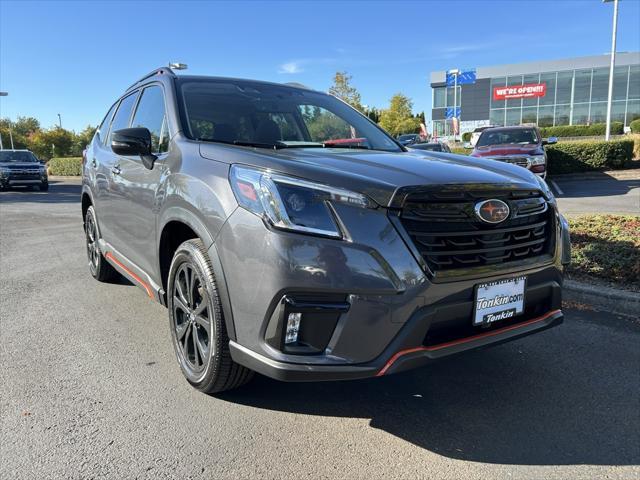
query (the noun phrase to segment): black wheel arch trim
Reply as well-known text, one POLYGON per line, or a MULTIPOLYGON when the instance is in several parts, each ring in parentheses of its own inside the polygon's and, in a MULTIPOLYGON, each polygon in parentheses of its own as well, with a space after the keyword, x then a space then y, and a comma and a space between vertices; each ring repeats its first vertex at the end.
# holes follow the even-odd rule
MULTIPOLYGON (((224 272, 213 237, 205 226, 194 213, 180 206, 173 206, 168 208, 163 212, 162 217, 161 226, 158 230, 156 247, 158 260, 160 259, 160 240, 164 229, 169 222, 180 222, 188 226, 203 242, 210 258, 214 274, 216 278, 218 291, 223 311, 224 318, 228 336, 232 340, 236 340, 236 336, 230 299, 224 272)), ((158 261, 158 273, 160 271, 160 265, 158 261)))

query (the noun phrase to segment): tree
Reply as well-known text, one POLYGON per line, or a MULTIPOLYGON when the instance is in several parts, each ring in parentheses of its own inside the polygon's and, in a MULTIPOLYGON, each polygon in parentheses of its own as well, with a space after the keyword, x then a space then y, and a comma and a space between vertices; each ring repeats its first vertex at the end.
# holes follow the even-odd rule
POLYGON ((370 107, 372 108, 367 108, 365 111, 365 115, 371 120, 376 123, 378 123, 380 118, 380 111, 374 107, 370 107))
POLYGON ((16 121, 12 123, 13 131, 21 136, 26 137, 40 130, 41 129, 40 122, 36 119, 32 117, 25 117, 19 116, 16 121))
POLYGON ((47 130, 41 130, 32 135, 30 139, 28 148, 34 152, 40 158, 49 159, 53 157, 63 157, 71 155, 75 137, 74 133, 59 127, 57 127, 47 130))
POLYGON ((397 93, 391 98, 389 108, 381 112, 379 125, 392 135, 396 136, 403 133, 412 133, 417 132, 420 126, 420 119, 413 116, 412 111, 412 101, 407 97, 401 93, 397 93))
POLYGON ((79 133, 74 135, 74 140, 72 148, 70 154, 72 156, 82 156, 82 152, 91 141, 95 133, 97 127, 89 125, 79 133))
POLYGON ((336 72, 334 79, 334 83, 329 90, 329 93, 341 99, 353 107, 362 112, 365 112, 361 102, 361 98, 360 94, 355 87, 350 84, 352 77, 345 71, 341 72, 336 72))

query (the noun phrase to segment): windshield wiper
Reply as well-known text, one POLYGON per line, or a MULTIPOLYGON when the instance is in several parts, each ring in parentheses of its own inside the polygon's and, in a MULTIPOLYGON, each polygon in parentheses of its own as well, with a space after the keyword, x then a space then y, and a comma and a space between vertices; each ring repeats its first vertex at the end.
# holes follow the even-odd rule
POLYGON ((226 144, 227 145, 244 146, 260 148, 276 149, 285 148, 285 144, 280 144, 279 142, 274 144, 270 143, 257 142, 241 141, 237 140, 231 141, 219 140, 207 138, 196 138, 196 141, 202 141, 206 142, 226 144))
POLYGON ((325 148, 352 149, 356 149, 370 150, 372 149, 368 146, 364 145, 359 145, 351 144, 353 145, 345 144, 333 144, 329 143, 324 145, 325 148))

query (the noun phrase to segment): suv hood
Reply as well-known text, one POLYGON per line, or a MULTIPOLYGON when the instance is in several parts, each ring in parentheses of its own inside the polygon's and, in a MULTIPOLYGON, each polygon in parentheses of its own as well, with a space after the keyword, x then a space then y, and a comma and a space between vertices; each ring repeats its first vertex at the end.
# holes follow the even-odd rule
POLYGON ((480 147, 476 146, 472 154, 474 157, 495 156, 520 155, 537 155, 545 153, 540 145, 524 145, 504 144, 502 145, 493 145, 480 147))
POLYGON ((323 148, 271 150, 201 143, 200 152, 203 157, 231 164, 242 164, 275 171, 316 182, 343 188, 365 194, 381 206, 397 206, 405 191, 446 185, 450 188, 479 189, 493 188, 498 189, 539 189, 539 185, 533 174, 520 167, 495 161, 438 152, 390 152, 323 148))

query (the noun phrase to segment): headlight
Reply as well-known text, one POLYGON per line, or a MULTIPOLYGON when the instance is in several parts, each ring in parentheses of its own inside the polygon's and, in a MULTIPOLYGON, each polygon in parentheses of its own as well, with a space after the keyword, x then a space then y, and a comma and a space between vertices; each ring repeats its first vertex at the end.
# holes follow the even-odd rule
POLYGON ((233 165, 230 172, 230 183, 238 203, 243 207, 266 220, 273 226, 280 229, 320 235, 336 238, 342 238, 343 234, 331 202, 337 202, 364 208, 376 208, 375 204, 365 196, 354 192, 250 168, 233 165))
POLYGON ((546 161, 545 156, 543 155, 534 155, 536 156, 532 156, 528 157, 530 165, 532 166, 539 165, 545 165, 546 161))

